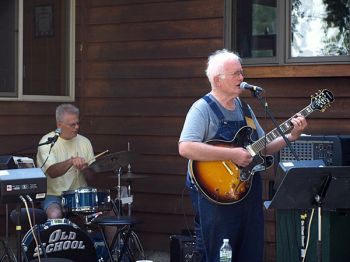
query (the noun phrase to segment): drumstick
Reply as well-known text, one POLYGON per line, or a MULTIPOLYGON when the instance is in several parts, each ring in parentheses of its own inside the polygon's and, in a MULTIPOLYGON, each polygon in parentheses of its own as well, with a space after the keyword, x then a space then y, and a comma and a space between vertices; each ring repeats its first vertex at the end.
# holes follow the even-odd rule
POLYGON ((87 163, 95 159, 96 159, 101 156, 109 152, 109 150, 105 150, 105 151, 99 154, 98 154, 88 161, 87 162, 87 163))

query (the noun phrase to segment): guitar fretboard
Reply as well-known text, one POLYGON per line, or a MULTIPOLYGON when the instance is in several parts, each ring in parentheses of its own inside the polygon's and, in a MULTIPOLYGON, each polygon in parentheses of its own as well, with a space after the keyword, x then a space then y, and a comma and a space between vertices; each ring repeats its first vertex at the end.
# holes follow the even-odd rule
MULTIPOLYGON (((265 146, 280 136, 280 134, 277 129, 278 128, 275 128, 263 137, 258 140, 252 144, 251 143, 251 148, 255 153, 259 153, 261 150, 265 148, 265 146)), ((295 116, 293 116, 281 124, 279 127, 283 133, 285 133, 293 127, 293 125, 291 121, 295 116)), ((311 114, 314 110, 311 106, 311 103, 310 105, 306 107, 298 113, 296 114, 300 114, 305 117, 311 114)))

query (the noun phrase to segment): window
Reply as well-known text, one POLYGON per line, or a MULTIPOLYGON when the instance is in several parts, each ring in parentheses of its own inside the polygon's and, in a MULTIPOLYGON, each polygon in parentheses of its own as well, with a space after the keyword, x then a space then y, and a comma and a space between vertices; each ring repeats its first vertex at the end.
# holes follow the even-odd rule
POLYGON ((50 101, 74 101, 75 41, 74 35, 75 23, 75 1, 67 0, 40 1, 26 0, 2 0, 0 3, 0 31, 1 37, 4 41, 0 42, 1 57, 5 58, 0 61, 0 99, 5 100, 50 101))
POLYGON ((242 58, 245 64, 276 64, 307 63, 339 63, 350 62, 350 2, 346 0, 283 0, 279 1, 275 0, 227 0, 225 10, 225 46, 230 49, 237 51, 242 58))

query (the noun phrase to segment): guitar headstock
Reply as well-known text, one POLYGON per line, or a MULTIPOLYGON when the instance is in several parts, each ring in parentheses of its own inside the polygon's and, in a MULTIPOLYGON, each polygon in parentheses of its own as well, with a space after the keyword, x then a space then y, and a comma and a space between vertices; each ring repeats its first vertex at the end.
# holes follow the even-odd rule
POLYGON ((334 100, 334 96, 332 92, 326 89, 321 90, 323 91, 319 90, 318 92, 311 96, 311 106, 314 110, 318 110, 322 112, 324 112, 330 105, 334 100))

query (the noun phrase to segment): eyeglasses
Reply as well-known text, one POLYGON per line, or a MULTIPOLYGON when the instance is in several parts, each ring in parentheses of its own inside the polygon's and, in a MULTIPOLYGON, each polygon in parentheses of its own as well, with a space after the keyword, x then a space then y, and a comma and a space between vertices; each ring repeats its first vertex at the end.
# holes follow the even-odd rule
POLYGON ((232 73, 228 73, 220 74, 220 76, 225 75, 236 77, 240 76, 240 75, 244 76, 244 71, 243 70, 239 70, 237 71, 232 73))
POLYGON ((79 126, 79 122, 75 122, 71 123, 62 123, 65 125, 71 128, 73 128, 77 126, 79 126))

